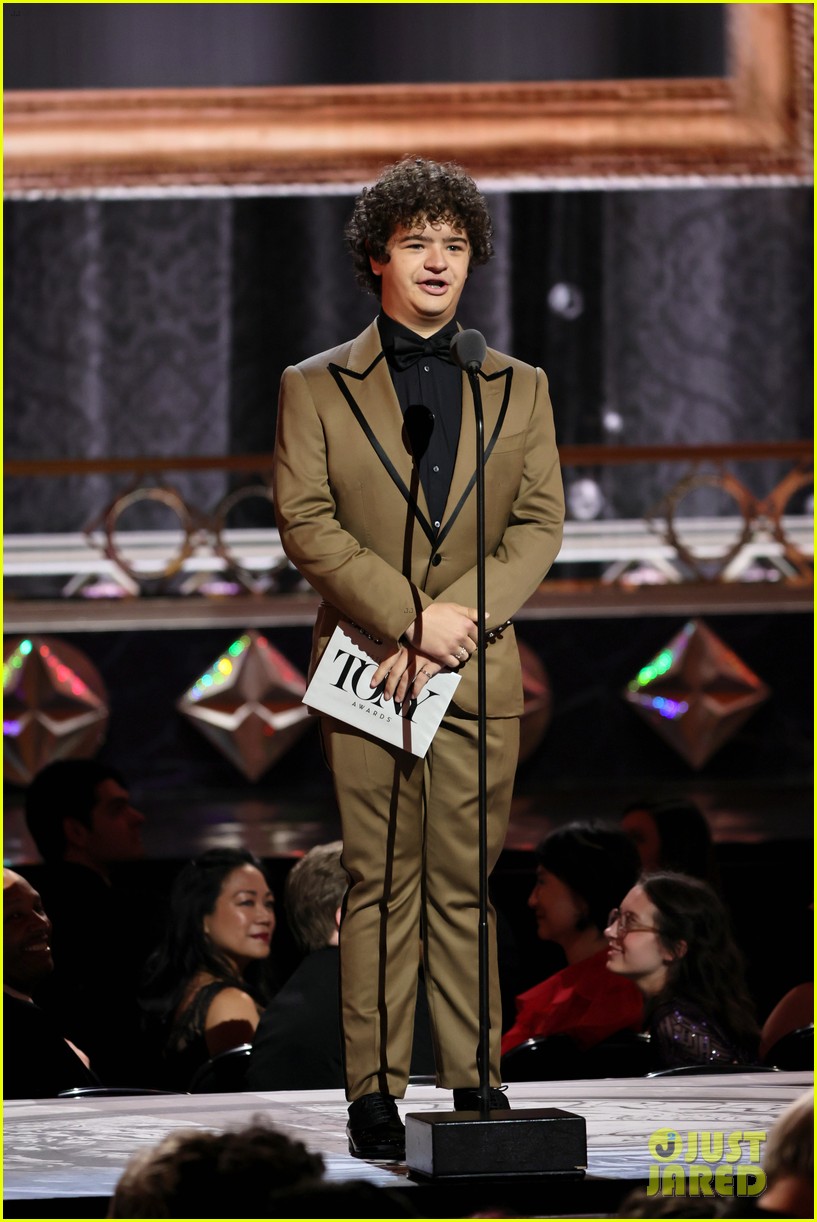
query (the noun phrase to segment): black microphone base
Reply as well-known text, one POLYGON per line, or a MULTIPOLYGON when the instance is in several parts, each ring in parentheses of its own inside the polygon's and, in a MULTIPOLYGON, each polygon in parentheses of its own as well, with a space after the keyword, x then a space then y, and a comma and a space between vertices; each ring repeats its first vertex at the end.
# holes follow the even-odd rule
POLYGON ((427 1182, 461 1178, 495 1180, 501 1178, 521 1179, 534 1177, 557 1176, 582 1179, 587 1162, 586 1127, 584 1117, 556 1108, 521 1110, 495 1110, 485 1114, 476 1111, 412 1113, 406 1116, 406 1161, 411 1178, 427 1182))

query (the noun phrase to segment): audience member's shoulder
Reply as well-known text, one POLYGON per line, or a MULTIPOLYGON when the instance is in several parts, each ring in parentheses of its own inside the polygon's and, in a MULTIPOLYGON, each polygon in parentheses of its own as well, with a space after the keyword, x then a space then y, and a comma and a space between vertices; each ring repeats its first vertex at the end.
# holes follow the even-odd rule
POLYGON ((698 1004, 685 996, 679 995, 665 1000, 658 1004, 653 1011, 651 1016, 650 1025, 656 1027, 707 1025, 708 1020, 705 1012, 698 1004))
POLYGON ((248 992, 234 985, 225 983, 219 985, 217 981, 216 986, 209 986, 208 992, 210 999, 210 1014, 217 1014, 224 1012, 228 1012, 237 1007, 241 1009, 257 1008, 257 1004, 248 992))

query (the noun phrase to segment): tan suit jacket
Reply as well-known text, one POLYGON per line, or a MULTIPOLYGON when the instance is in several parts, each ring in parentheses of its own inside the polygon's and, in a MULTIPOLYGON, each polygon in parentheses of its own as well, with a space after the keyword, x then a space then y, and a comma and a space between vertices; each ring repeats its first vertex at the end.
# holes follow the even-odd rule
MULTIPOLYGON (((420 612, 434 600, 476 607, 476 541, 475 510, 476 426, 468 378, 463 374, 463 414, 457 455, 445 512, 436 539, 428 523, 428 509, 405 435, 402 415, 375 321, 355 339, 285 370, 282 380, 276 441, 274 485, 277 522, 286 555, 325 600, 316 623, 312 662, 313 668, 340 617, 348 618, 376 638, 395 643, 420 612)), ((486 602, 489 629, 510 619, 542 581, 561 547, 564 502, 547 380, 543 371, 489 349, 480 374, 485 425, 486 552, 486 602)), ((493 717, 516 716, 523 710, 519 656, 512 629, 487 649, 488 714, 493 717)), ((477 710, 477 667, 472 658, 464 667, 455 703, 468 714, 477 710)))

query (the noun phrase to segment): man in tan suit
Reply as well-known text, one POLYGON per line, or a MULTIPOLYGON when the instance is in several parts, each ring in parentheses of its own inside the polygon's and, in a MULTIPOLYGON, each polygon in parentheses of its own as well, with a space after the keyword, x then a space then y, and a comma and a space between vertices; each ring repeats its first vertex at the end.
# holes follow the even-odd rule
MULTIPOLYGON (((343 861, 350 878, 340 935, 342 1008, 351 1154, 366 1158, 402 1158, 405 1138, 394 1100, 406 1092, 411 1050, 419 938, 422 943, 439 1085, 453 1090, 455 1109, 478 1107, 478 921, 476 616, 475 423, 467 380, 449 358, 458 302, 471 268, 491 257, 491 224, 484 198, 460 167, 409 158, 389 168, 358 199, 346 233, 361 283, 382 299, 380 316, 356 339, 285 370, 281 385, 274 476, 277 522, 287 555, 323 598, 314 633, 313 669, 339 619, 352 622, 390 651, 370 682, 398 701, 420 697, 425 684, 442 669, 458 669, 462 681, 424 760, 323 716, 322 740, 334 777, 343 830, 343 861)), ((481 371, 485 434, 488 757, 488 855, 492 869, 505 839, 518 751, 518 722, 523 706, 520 662, 510 619, 541 582, 559 550, 564 509, 551 406, 544 372, 489 349, 481 371)), ((499 995, 491 911, 491 1107, 508 1106, 499 1087, 499 995)))

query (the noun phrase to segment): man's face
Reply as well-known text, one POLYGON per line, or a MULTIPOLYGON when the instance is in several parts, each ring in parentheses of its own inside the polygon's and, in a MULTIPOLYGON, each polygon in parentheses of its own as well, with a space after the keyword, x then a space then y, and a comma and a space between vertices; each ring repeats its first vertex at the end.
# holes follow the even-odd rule
POLYGON ((467 236, 462 230, 440 221, 429 222, 422 217, 410 227, 397 227, 387 246, 389 261, 381 263, 371 258, 372 271, 381 278, 383 310, 393 319, 422 336, 431 336, 453 319, 468 274, 471 252, 467 236))
POLYGON ((635 809, 625 814, 621 821, 622 829, 632 841, 638 851, 643 871, 657 870, 661 868, 661 855, 662 849, 661 840, 657 825, 649 811, 635 809))
POLYGON ((4 869, 4 983, 28 995, 31 988, 54 969, 50 946, 51 924, 43 909, 40 896, 26 880, 12 871, 4 869))
POLYGON ((142 829, 145 819, 144 815, 130 804, 128 792, 111 777, 99 782, 96 788, 96 803, 91 810, 91 828, 84 827, 75 820, 70 820, 71 828, 65 831, 93 861, 103 864, 133 860, 143 856, 142 829))

